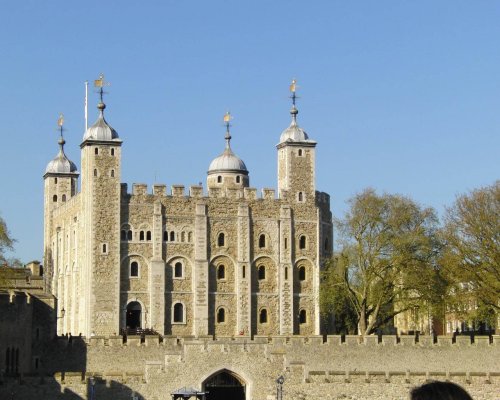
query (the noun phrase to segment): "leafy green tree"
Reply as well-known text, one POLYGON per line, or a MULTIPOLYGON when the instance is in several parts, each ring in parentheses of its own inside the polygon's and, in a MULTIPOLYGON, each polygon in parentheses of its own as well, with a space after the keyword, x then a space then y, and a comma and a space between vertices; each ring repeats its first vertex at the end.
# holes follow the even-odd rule
MULTIPOLYGON (((8 260, 5 257, 5 251, 13 249, 14 239, 12 239, 9 232, 6 224, 3 218, 0 215, 0 265, 8 264, 8 260)), ((8 271, 0 268, 0 286, 4 286, 8 284, 9 280, 8 279, 8 271)))
POLYGON ((452 287, 448 292, 449 296, 447 301, 455 311, 472 320, 491 322, 500 311, 500 181, 496 181, 493 185, 478 189, 458 197, 452 207, 448 208, 446 212, 442 234, 445 245, 441 262, 444 267, 452 287))
POLYGON ((350 209, 342 219, 336 221, 341 249, 340 253, 333 262, 333 267, 326 268, 323 278, 322 297, 323 313, 331 312, 338 313, 343 303, 347 317, 343 325, 352 324, 352 311, 354 313, 359 333, 365 335, 373 333, 393 320, 394 316, 411 308, 438 301, 443 282, 440 278, 436 266, 436 257, 440 248, 437 236, 437 218, 433 209, 421 207, 410 199, 402 196, 389 194, 379 195, 372 189, 367 189, 349 200, 350 209))

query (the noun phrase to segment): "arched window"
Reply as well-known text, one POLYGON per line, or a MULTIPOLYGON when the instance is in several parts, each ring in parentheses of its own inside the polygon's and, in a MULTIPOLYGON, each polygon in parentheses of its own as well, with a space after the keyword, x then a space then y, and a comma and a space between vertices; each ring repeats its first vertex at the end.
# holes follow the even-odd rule
POLYGON ((217 178, 217 182, 220 183, 222 183, 222 176, 218 176, 217 178))
POLYGON ((106 254, 107 252, 107 246, 108 245, 104 244, 102 246, 102 253, 106 254))
POLYGON ((96 147, 94 151, 96 156, 97 154, 98 156, 99 151, 98 147, 97 149, 96 147))
POLYGON ((114 149, 111 149, 111 156, 114 156, 115 154, 115 153, 114 149))
POLYGON ((174 266, 174 277, 177 278, 182 278, 183 276, 183 266, 181 262, 176 262, 174 266))
POLYGON ((259 237, 259 248, 265 248, 266 246, 266 238, 265 234, 261 234, 259 237))
POLYGON ((224 233, 220 232, 222 233, 219 233, 217 243, 219 247, 223 247, 225 244, 225 237, 224 233))
POLYGON ((146 234, 146 239, 147 241, 151 241, 151 231, 147 231, 146 234))
POLYGON ((224 323, 225 321, 225 309, 221 307, 221 308, 218 309, 217 314, 217 323, 224 323))
POLYGON ((139 275, 139 266, 138 262, 134 261, 130 264, 130 277, 138 277, 139 275))
POLYGON ((300 192, 298 194, 298 201, 301 202, 303 201, 303 194, 304 193, 300 192))
POLYGON ((193 238, 192 232, 188 232, 188 242, 192 242, 193 238))
POLYGON ((181 233, 181 242, 185 242, 185 233, 183 230, 181 233))
POLYGON ((168 233, 169 232, 165 231, 163 233, 163 241, 168 241, 168 233))
POLYGON ((244 264, 242 267, 242 278, 245 278, 246 276, 246 267, 244 264))
POLYGON ((140 231, 139 239, 140 241, 144 241, 144 236, 145 238, 144 231, 140 231))
POLYGON ((306 270, 304 266, 300 266, 298 272, 298 279, 301 281, 305 281, 306 277, 306 270))
POLYGON ((115 175, 115 173, 114 169, 112 169, 110 175, 112 177, 116 176, 115 175))
POLYGON ((62 196, 62 202, 66 202, 66 196, 64 193, 62 196))
POLYGON ((225 278, 225 265, 222 264, 217 267, 217 279, 220 280, 226 279, 225 278))
POLYGON ((171 242, 175 241, 175 233, 176 232, 172 231, 170 233, 170 241, 173 241, 171 242))
POLYGON ((301 324, 305 324, 307 321, 307 315, 306 310, 302 309, 299 313, 299 323, 301 324))
POLYGON ((94 169, 93 173, 95 178, 96 177, 98 176, 97 169, 94 169))
POLYGON ((306 236, 302 235, 299 238, 299 248, 302 249, 306 249, 306 236))
POLYGON ((57 195, 53 195, 53 202, 57 202, 57 195))
POLYGON ((132 232, 130 229, 127 233, 127 240, 132 240, 132 232))
POLYGON ((302 156, 303 155, 302 150, 303 149, 299 149, 298 152, 298 156, 302 156))
POLYGON ((121 240, 124 241, 127 239, 127 232, 125 230, 121 230, 121 240))
POLYGON ((285 236, 284 241, 284 249, 287 249, 288 245, 287 247, 287 239, 285 236))
POLYGON ((58 183, 58 179, 56 176, 54 179, 54 183, 57 184, 58 183))
POLYGON ((264 280, 266 277, 266 269, 264 265, 260 265, 258 269, 258 279, 260 280, 264 280))
POLYGON ((173 309, 173 322, 176 323, 183 323, 184 321, 184 305, 181 303, 175 303, 173 309))
POLYGON ((285 280, 289 279, 288 278, 288 267, 285 267, 284 276, 285 274, 285 280))
POLYGON ((242 178, 238 175, 237 177, 236 175, 236 183, 240 183, 241 179, 242 178))
POLYGON ((263 324, 268 322, 268 320, 267 309, 264 308, 260 310, 259 317, 259 323, 263 324))

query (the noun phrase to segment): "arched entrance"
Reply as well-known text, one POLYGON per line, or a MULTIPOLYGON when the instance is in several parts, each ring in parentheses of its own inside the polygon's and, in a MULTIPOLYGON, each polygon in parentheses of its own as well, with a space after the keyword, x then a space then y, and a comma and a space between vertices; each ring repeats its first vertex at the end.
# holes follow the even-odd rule
POLYGON ((142 308, 139 302, 133 301, 134 302, 130 302, 127 306, 126 313, 126 325, 127 329, 136 329, 141 328, 141 314, 142 308))
POLYGON ((245 400, 245 383, 228 370, 222 370, 211 376, 204 382, 202 386, 204 391, 207 392, 206 399, 209 400, 245 400))

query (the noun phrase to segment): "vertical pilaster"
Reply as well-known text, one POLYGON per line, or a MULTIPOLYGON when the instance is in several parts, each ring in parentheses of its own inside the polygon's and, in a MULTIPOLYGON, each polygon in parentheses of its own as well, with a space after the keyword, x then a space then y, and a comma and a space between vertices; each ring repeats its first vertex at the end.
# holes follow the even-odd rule
POLYGON ((236 279, 237 305, 237 333, 242 333, 246 335, 250 335, 251 321, 251 275, 250 252, 250 216, 248 204, 240 204, 238 208, 238 247, 236 279))
POLYGON ((208 238, 207 234, 208 229, 207 225, 208 223, 206 206, 203 202, 196 205, 195 226, 195 262, 193 274, 194 300, 194 321, 193 330, 195 335, 208 335, 208 259, 207 242, 208 238))
POLYGON ((149 278, 150 296, 150 319, 149 323, 151 328, 160 333, 164 333, 165 287, 165 263, 162 257, 162 228, 163 224, 162 215, 162 206, 159 200, 154 203, 153 228, 153 256, 151 261, 151 265, 149 278))
POLYGON ((283 205, 280 209, 279 234, 280 239, 279 256, 279 287, 280 309, 280 335, 293 334, 293 318, 294 314, 293 305, 293 271, 292 256, 293 234, 291 208, 287 205, 283 205))

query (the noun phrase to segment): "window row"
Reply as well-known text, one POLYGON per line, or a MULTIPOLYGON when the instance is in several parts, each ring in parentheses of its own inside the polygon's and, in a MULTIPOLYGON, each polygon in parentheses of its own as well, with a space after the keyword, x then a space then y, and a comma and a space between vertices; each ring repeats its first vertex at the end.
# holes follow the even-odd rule
POLYGON ((183 231, 179 232, 172 231, 168 232, 169 231, 164 231, 163 234, 163 241, 168 242, 168 241, 173 242, 187 242, 191 243, 193 240, 193 233, 191 232, 187 232, 183 231))
MULTIPOLYGON (((173 278, 184 278, 184 267, 182 262, 178 261, 173 266, 173 278)), ((130 263, 129 274, 130 277, 139 277, 139 264, 137 261, 133 261, 130 263)), ((216 270, 216 274, 217 280, 226 280, 226 266, 223 264, 219 264, 216 270)), ((260 265, 257 269, 257 276, 258 280, 266 280, 266 265, 260 265)), ((306 270, 305 266, 300 266, 298 269, 298 274, 297 274, 299 281, 306 281, 306 270)), ((246 276, 246 267, 242 265, 242 277, 245 278, 246 276)), ((288 269, 289 268, 285 267, 284 274, 284 279, 287 280, 288 278, 288 269)))
MULTIPOLYGON (((110 149, 110 154, 111 156, 115 156, 115 149, 113 148, 110 149)), ((94 153, 95 155, 99 155, 99 148, 97 147, 95 148, 94 149, 94 153)))
MULTIPOLYGON (((57 195, 53 195, 52 201, 55 202, 59 201, 58 200, 58 196, 57 195)), ((66 196, 64 193, 61 197, 61 201, 64 202, 66 202, 66 196)))
MULTIPOLYGON (((262 249, 266 248, 268 240, 265 234, 259 234, 258 247, 262 249)), ((226 240, 224 232, 220 232, 217 237, 217 246, 222 247, 226 246, 226 240)), ((307 237, 304 235, 299 235, 299 249, 307 249, 307 237)), ((284 246, 286 250, 288 246, 288 241, 286 237, 284 240, 284 246)), ((328 247, 328 239, 326 239, 325 244, 325 251, 328 247)))
MULTIPOLYGON (((224 181, 224 177, 219 175, 218 177, 217 175, 217 183, 222 183, 224 181)), ((238 174, 235 178, 235 182, 238 184, 241 183, 241 176, 239 175, 238 174)))
MULTIPOLYGON (((98 169, 94 169, 93 174, 94 177, 102 176, 99 173, 98 169)), ((110 178, 111 177, 115 177, 115 170, 113 169, 111 169, 109 173, 110 178)))
MULTIPOLYGON (((138 232, 139 237, 138 240, 141 241, 151 241, 152 239, 152 235, 151 231, 146 231, 142 230, 138 232)), ((121 241, 129 241, 133 240, 133 231, 131 230, 121 230, 121 241)))

